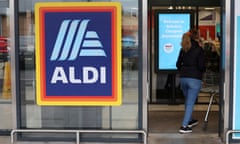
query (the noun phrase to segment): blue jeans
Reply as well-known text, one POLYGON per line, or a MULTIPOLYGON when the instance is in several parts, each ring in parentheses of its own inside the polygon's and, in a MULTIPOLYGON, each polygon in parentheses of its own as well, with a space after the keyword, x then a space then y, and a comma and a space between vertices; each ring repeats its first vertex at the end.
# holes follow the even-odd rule
POLYGON ((201 83, 202 81, 198 79, 190 78, 180 78, 180 82, 181 88, 183 92, 185 99, 185 111, 184 118, 182 122, 182 126, 187 126, 190 120, 191 121, 192 119, 192 114, 194 107, 194 105, 198 96, 202 84, 201 83))

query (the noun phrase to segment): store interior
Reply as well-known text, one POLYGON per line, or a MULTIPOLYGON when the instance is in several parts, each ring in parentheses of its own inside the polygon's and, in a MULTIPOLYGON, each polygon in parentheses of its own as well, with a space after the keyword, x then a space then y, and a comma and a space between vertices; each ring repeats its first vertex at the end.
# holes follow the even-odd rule
POLYGON ((151 68, 150 73, 150 85, 151 89, 149 101, 148 128, 150 133, 165 134, 172 134, 176 137, 181 124, 184 112, 184 98, 179 85, 179 78, 178 73, 173 74, 160 71, 161 72, 156 71, 156 34, 155 11, 174 11, 178 12, 185 11, 190 11, 194 13, 194 23, 193 27, 198 29, 199 33, 199 40, 201 43, 206 55, 206 61, 207 71, 204 75, 202 88, 200 92, 194 108, 193 117, 199 120, 199 125, 193 129, 193 133, 202 135, 206 138, 210 135, 214 135, 216 136, 221 133, 221 107, 220 109, 221 94, 219 90, 221 78, 220 79, 221 67, 220 69, 221 61, 221 6, 184 6, 182 3, 180 7, 175 3, 169 6, 161 6, 161 2, 151 1, 150 6, 151 12, 148 17, 149 21, 149 47, 150 59, 149 63, 151 68))

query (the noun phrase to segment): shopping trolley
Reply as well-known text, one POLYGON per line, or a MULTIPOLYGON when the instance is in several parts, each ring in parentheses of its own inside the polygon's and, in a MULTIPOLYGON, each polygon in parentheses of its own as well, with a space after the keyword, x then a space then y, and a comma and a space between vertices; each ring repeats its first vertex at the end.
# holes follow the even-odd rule
POLYGON ((205 74, 204 75, 203 80, 203 84, 201 90, 202 93, 207 93, 210 97, 207 110, 205 116, 204 121, 203 130, 206 130, 207 128, 209 112, 210 112, 213 102, 218 103, 219 89, 219 73, 215 72, 214 72, 207 70, 205 74))

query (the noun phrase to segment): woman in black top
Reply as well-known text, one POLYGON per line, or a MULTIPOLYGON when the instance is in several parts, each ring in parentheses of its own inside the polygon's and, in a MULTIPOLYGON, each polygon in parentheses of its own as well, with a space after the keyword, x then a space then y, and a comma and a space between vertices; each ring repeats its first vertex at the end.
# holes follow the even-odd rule
POLYGON ((203 49, 197 44, 199 43, 192 38, 194 37, 190 37, 189 33, 185 33, 182 37, 181 48, 176 64, 177 67, 180 75, 180 83, 185 99, 185 112, 183 121, 179 131, 181 133, 188 133, 192 132, 192 127, 198 124, 197 120, 192 119, 192 114, 195 102, 198 96, 202 83, 202 78, 203 74, 205 71, 205 64, 204 59, 205 61, 204 53, 203 49))

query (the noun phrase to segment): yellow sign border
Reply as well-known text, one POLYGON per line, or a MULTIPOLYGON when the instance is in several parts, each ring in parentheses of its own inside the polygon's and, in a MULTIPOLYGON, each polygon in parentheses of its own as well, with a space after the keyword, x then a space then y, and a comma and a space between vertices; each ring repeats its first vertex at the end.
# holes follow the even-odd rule
POLYGON ((82 106, 107 106, 111 105, 113 106, 117 106, 121 105, 122 101, 122 70, 121 45, 121 24, 122 26, 121 19, 121 3, 117 2, 40 2, 35 4, 35 30, 36 34, 35 38, 36 52, 35 51, 36 59, 36 93, 37 103, 38 105, 42 105, 67 106, 77 106, 75 105, 82 106), (116 53, 117 51, 116 57, 117 55, 116 62, 117 62, 116 73, 117 78, 116 79, 116 93, 115 91, 116 96, 111 100, 96 100, 86 101, 66 100, 68 101, 62 100, 48 100, 46 101, 42 99, 42 91, 43 87, 42 86, 42 80, 41 73, 42 69, 41 66, 41 55, 40 48, 41 50, 40 41, 40 30, 41 26, 40 25, 40 10, 42 7, 49 8, 49 7, 54 8, 63 7, 67 8, 70 7, 76 7, 82 6, 80 7, 97 7, 95 8, 110 6, 116 7, 116 27, 116 32, 115 30, 116 36, 116 49, 117 47, 116 53))

